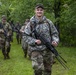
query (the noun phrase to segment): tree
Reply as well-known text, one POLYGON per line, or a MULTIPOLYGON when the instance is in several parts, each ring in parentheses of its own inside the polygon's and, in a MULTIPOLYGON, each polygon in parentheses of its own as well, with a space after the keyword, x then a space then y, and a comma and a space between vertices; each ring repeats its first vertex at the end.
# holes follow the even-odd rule
POLYGON ((76 1, 74 0, 67 0, 66 2, 65 0, 62 10, 61 19, 62 17, 61 28, 61 34, 62 32, 61 37, 61 42, 65 45, 72 46, 76 46, 76 34, 75 36, 76 32, 76 12, 75 14, 76 10, 76 1))

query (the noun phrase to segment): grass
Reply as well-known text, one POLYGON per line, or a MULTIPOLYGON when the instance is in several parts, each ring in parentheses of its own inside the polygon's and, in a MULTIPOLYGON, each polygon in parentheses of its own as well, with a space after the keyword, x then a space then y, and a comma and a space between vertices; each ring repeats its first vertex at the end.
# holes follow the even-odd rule
POLYGON ((57 61, 57 63, 53 65, 53 75, 76 75, 76 51, 75 53, 76 48, 69 47, 71 48, 67 47, 68 48, 64 47, 58 47, 57 50, 60 51, 58 52, 62 54, 61 55, 67 62, 67 64, 65 64, 69 67, 69 71, 68 69, 64 69, 57 61))
MULTIPOLYGON (((10 54, 11 59, 5 60, 3 60, 3 56, 1 50, 0 53, 0 75, 33 75, 33 71, 31 61, 27 58, 29 57, 25 58, 24 59, 23 52, 21 46, 22 45, 18 45, 14 36, 14 42, 10 44, 12 44, 10 54)), ((67 62, 67 66, 69 67, 69 71, 68 69, 64 69, 58 61, 55 62, 57 63, 53 65, 52 70, 52 75, 76 75, 76 48, 69 47, 71 48, 67 47, 58 47, 57 49, 58 51, 61 55, 67 62)))

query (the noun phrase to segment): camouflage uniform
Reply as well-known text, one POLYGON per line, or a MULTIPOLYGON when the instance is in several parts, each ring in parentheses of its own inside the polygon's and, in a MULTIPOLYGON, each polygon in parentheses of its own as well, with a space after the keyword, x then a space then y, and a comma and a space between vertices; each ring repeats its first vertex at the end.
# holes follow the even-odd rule
POLYGON ((13 41, 13 37, 14 33, 13 35, 14 31, 14 25, 13 21, 10 21, 9 23, 11 26, 12 30, 11 41, 12 43, 13 41))
MULTIPOLYGON (((22 43, 21 41, 23 51, 24 53, 24 57, 28 56, 27 55, 28 44, 26 42, 26 36, 23 36, 26 34, 22 33, 22 43)), ((20 30, 23 31, 24 31, 25 27, 26 26, 22 26, 20 30)))
POLYGON ((59 40, 58 33, 55 27, 51 21, 44 16, 42 19, 43 20, 38 20, 34 15, 30 20, 30 24, 29 22, 25 29, 25 33, 26 33, 27 40, 26 40, 29 45, 30 51, 31 49, 31 54, 32 66, 34 70, 35 75, 42 75, 43 72, 43 75, 51 75, 52 61, 52 55, 51 51, 48 50, 44 44, 37 45, 35 42, 36 40, 36 38, 34 34, 31 30, 31 25, 35 24, 33 23, 36 22, 36 31, 41 34, 43 34, 43 36, 47 38, 50 42, 54 41, 59 42, 59 40))
POLYGON ((25 59, 27 56, 28 45, 26 41, 26 37, 24 32, 25 28, 25 27, 29 21, 29 19, 26 19, 25 23, 24 24, 21 28, 20 31, 22 34, 22 47, 24 54, 25 59))
POLYGON ((3 56, 4 54, 4 59, 8 58, 9 59, 10 58, 9 55, 10 50, 11 46, 10 41, 10 37, 12 33, 12 29, 9 23, 7 22, 4 23, 6 24, 0 23, 0 47, 2 50, 3 56))
POLYGON ((21 26, 18 22, 15 27, 16 37, 18 45, 19 44, 21 44, 21 33, 20 32, 21 26))

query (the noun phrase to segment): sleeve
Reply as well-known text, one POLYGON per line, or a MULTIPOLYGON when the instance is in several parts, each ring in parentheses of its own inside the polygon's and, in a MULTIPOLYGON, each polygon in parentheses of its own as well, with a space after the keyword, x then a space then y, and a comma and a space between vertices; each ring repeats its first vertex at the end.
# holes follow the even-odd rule
POLYGON ((24 30, 24 26, 22 26, 20 30, 20 32, 23 32, 24 30))
POLYGON ((49 21, 50 25, 50 31, 52 39, 52 41, 57 41, 55 42, 59 43, 59 34, 56 28, 52 22, 53 21, 49 21))
POLYGON ((34 46, 35 44, 36 39, 31 36, 32 33, 30 25, 30 21, 26 26, 24 32, 26 37, 26 41, 29 45, 34 46))
POLYGON ((4 28, 8 29, 9 32, 11 30, 12 32, 12 27, 11 26, 7 21, 6 23, 6 27, 4 28))
POLYGON ((10 24, 8 22, 9 29, 8 33, 10 34, 8 35, 12 35, 12 28, 10 24))
POLYGON ((10 24, 9 25, 9 30, 13 31, 12 30, 12 28, 10 24))

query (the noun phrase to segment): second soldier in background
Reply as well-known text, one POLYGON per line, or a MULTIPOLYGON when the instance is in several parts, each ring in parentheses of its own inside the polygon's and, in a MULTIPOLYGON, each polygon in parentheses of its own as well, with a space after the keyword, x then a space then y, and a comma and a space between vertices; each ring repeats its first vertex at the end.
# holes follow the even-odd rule
POLYGON ((5 15, 2 15, 2 19, 0 25, 0 47, 2 50, 3 56, 4 54, 4 59, 9 59, 10 58, 9 54, 11 47, 10 41, 12 40, 10 38, 12 34, 12 29, 10 25, 7 21, 7 19, 5 15))
POLYGON ((28 44, 26 42, 26 37, 24 32, 25 28, 25 27, 29 21, 29 19, 26 19, 25 23, 24 24, 21 28, 20 31, 22 35, 22 47, 24 54, 25 59, 27 56, 28 44))

